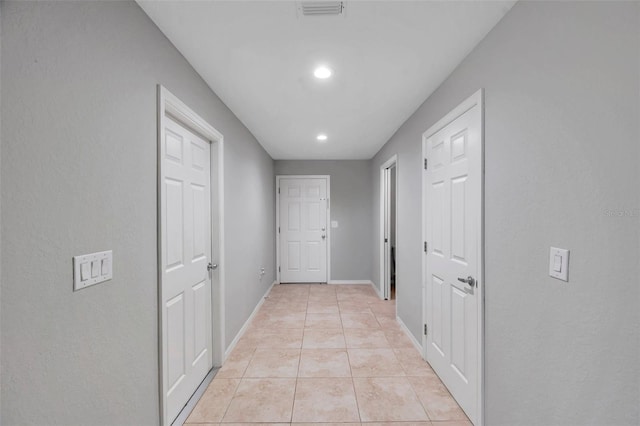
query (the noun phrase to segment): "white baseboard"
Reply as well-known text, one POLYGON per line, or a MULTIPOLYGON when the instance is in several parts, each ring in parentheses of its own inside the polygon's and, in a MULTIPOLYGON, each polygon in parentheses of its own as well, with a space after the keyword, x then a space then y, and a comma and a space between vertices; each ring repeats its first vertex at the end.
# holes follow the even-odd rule
POLYGON ((384 298, 381 292, 375 284, 371 281, 370 282, 370 283, 373 289, 378 296, 380 300, 384 300, 384 298))
POLYGON ((350 285, 361 284, 359 285, 373 284, 371 280, 330 280, 326 283, 332 285, 350 285))
POLYGON ((233 350, 242 336, 243 336, 254 317, 264 302, 265 299, 273 287, 278 282, 274 281, 267 290, 263 297, 260 300, 246 321, 233 340, 226 349, 224 353, 224 357, 223 364, 229 355, 233 350))
POLYGON ((401 328, 409 338, 421 356, 422 356, 422 346, 416 339, 405 324, 404 323, 399 316, 395 316, 401 328))
POLYGON ((210 371, 198 387, 195 392, 187 402, 187 403, 173 422, 171 426, 183 426, 189 416, 203 395, 219 369, 215 368, 210 371))

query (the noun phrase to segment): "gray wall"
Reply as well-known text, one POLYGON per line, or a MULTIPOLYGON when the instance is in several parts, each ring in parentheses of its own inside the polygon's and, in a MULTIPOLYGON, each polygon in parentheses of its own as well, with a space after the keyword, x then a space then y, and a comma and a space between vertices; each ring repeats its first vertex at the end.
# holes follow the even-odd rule
MULTIPOLYGON (((520 1, 372 160, 373 204, 377 224, 378 166, 394 153, 399 153, 398 236, 398 313, 418 338, 421 324, 420 217, 421 134, 445 114, 477 90, 485 87, 486 123, 485 167, 486 299, 486 404, 488 425, 639 425, 639 237, 638 147, 640 3, 554 2, 524 2, 520 1), (548 277, 548 253, 550 245, 571 249, 569 284, 548 277), (635 211, 635 216, 611 216, 612 211, 635 211)), ((378 278, 378 252, 375 246, 373 275, 378 278)))
POLYGON ((371 204, 371 190, 372 186, 369 173, 369 161, 361 160, 275 160, 275 175, 331 175, 331 220, 339 221, 339 227, 331 230, 331 280, 371 280, 372 260, 369 249, 372 243, 371 229, 372 225, 370 208, 371 204))
MULTIPOLYGON (((0 245, 0 367, 2 364, 2 360, 1 356, 2 352, 1 325, 1 320, 2 316, 1 309, 2 304, 1 293, 2 285, 1 276, 2 278, 1 266, 2 262, 1 261, 1 242, 0 245)), ((0 47, 2 43, 2 9, 0 6, 0 47)), ((1 58, 0 61, 0 104, 1 106, 2 88, 1 82, 2 80, 1 75, 2 65, 1 58)), ((0 423, 2 418, 2 393, 0 390, 0 423)), ((2 117, 0 113, 0 152, 1 152, 2 142, 1 144, 2 138, 1 125, 2 117)), ((0 385, 1 387, 2 380, 1 367, 0 370, 0 385)), ((1 196, 0 198, 0 225, 1 223, 1 196)), ((1 225, 0 228, 0 241, 2 241, 1 232, 1 225)), ((1 163, 1 154, 0 155, 0 165, 1 163)), ((0 182, 1 180, 1 171, 0 173, 0 182)), ((1 48, 0 50, 0 57, 1 55, 1 48)), ((1 190, 1 183, 0 185, 0 192, 1 190)))
POLYGON ((2 240, 1 370, 2 424, 88 424, 151 425, 159 422, 158 372, 156 194, 156 84, 161 83, 225 135, 225 152, 227 312, 227 340, 231 340, 274 278, 274 240, 273 161, 238 120, 213 93, 137 5, 131 2, 2 2, 1 86, 2 152, 1 166, 2 240), (114 250, 114 280, 78 292, 72 293, 72 256, 106 249, 114 250), (261 265, 268 270, 262 282, 257 276, 261 265))

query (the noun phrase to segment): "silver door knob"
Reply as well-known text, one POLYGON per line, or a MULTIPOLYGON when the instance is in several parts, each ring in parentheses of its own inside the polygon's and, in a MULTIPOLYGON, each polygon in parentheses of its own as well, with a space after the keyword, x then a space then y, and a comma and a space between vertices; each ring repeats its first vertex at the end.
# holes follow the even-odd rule
POLYGON ((218 265, 216 264, 208 263, 207 268, 208 271, 210 271, 214 270, 218 268, 218 265))
POLYGON ((325 237, 327 236, 323 234, 321 237, 323 239, 327 238, 325 237))
POLYGON ((458 278, 458 281, 465 283, 472 287, 474 287, 476 283, 475 279, 471 276, 469 276, 465 279, 466 278, 458 278))

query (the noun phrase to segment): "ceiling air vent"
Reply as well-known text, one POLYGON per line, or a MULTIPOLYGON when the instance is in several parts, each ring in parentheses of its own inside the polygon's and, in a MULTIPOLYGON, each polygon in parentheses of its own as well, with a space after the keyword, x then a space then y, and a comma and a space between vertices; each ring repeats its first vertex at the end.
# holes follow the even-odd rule
POLYGON ((298 11, 298 17, 315 16, 343 16, 345 12, 345 1, 298 1, 297 7, 298 11))

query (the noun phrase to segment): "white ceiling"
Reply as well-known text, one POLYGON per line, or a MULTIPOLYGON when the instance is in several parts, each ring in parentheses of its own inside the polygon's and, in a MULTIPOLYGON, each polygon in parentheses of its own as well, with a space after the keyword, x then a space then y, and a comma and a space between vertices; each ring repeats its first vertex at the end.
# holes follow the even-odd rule
POLYGON ((296 2, 290 1, 137 1, 144 10, 217 94, 255 136, 274 159, 370 159, 403 123, 442 82, 508 11, 516 1, 347 1, 343 17, 298 17, 296 2), (317 80, 312 73, 318 64, 326 64, 335 71, 329 80, 317 80), (316 142, 316 135, 322 132, 329 136, 325 143, 316 142))

